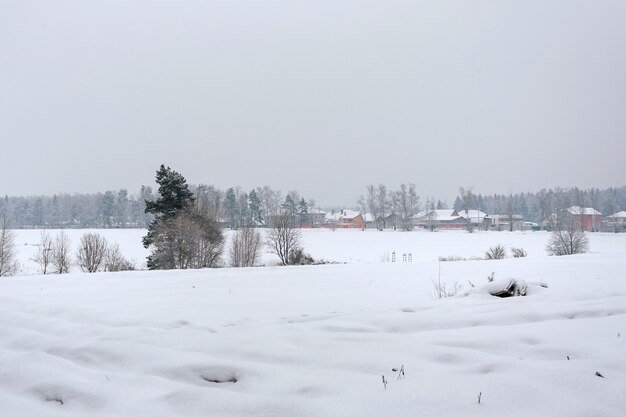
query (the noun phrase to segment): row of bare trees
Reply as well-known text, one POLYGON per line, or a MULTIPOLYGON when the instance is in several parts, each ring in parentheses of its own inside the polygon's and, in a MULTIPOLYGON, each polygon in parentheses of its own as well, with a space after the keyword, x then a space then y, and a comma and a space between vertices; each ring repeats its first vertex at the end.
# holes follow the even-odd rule
MULTIPOLYGON (((413 218, 421 209, 420 197, 416 193, 416 184, 410 184, 401 184, 398 190, 389 190, 385 184, 379 184, 378 186, 368 185, 366 190, 366 194, 360 196, 357 202, 360 209, 363 213, 370 213, 373 217, 376 223, 376 227, 381 230, 391 226, 394 230, 400 228, 403 230, 412 230, 413 226, 413 218)), ((435 198, 426 200, 425 208, 442 208, 446 205, 440 201, 435 202, 435 198)))
POLYGON ((95 233, 87 233, 82 236, 73 260, 71 253, 71 240, 65 231, 58 232, 54 240, 47 231, 43 230, 40 236, 40 241, 35 254, 32 260, 40 266, 41 271, 44 275, 51 272, 61 274, 68 273, 72 265, 77 265, 82 271, 91 273, 101 271, 108 271, 112 272, 135 269, 134 264, 122 255, 118 244, 109 244, 102 235, 95 233))

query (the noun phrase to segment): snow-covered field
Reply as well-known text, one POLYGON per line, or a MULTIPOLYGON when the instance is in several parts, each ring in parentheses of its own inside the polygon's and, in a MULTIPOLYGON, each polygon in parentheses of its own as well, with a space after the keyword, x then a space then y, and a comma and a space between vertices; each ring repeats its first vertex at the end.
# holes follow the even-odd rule
MULTIPOLYGON (((626 235, 591 234, 591 253, 566 257, 549 257, 545 255, 546 233, 391 232, 307 230, 304 234, 305 249, 315 257, 347 264, 294 267, 54 275, 38 276, 28 260, 38 239, 38 231, 18 231, 22 275, 0 280, 0 416, 415 416, 623 416, 626 409, 626 235), (482 256, 487 248, 498 243, 527 249, 528 258, 493 261, 437 262, 437 256, 482 256), (530 284, 529 296, 501 299, 488 295, 486 277, 493 272, 500 283, 513 276, 530 284), (439 273, 444 284, 462 283, 465 288, 457 297, 436 300, 430 296, 439 273), (380 262, 395 251, 400 263, 380 262), (405 377, 400 380, 392 369, 404 365, 405 377), (402 253, 411 253, 413 262, 402 263, 402 253), (386 390, 381 381, 384 374, 389 381, 386 390), (548 289, 532 284, 546 282, 548 289)), ((103 230, 109 241, 117 241, 125 254, 141 263, 145 253, 139 241, 144 232, 137 230, 103 230)), ((75 243, 84 231, 71 231, 75 243)), ((266 265, 275 261, 271 255, 264 255, 266 265)))

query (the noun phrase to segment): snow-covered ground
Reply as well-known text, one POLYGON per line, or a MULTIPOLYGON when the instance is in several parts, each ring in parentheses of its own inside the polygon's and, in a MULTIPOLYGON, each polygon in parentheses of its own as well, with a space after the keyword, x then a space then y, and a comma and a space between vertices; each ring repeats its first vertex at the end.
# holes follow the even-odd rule
MULTIPOLYGON (((591 234, 591 253, 566 257, 549 257, 545 255, 546 233, 378 232, 313 230, 304 232, 305 247, 313 256, 347 264, 294 267, 53 275, 24 275, 0 280, 0 416, 387 416, 622 416, 626 407, 626 235, 591 234), (438 255, 481 256, 488 247, 498 243, 527 249, 528 258, 493 261, 437 262, 438 255), (487 276, 493 273, 500 283, 513 276, 530 284, 529 296, 500 299, 487 294, 487 276), (433 283, 440 276, 443 284, 461 283, 465 288, 457 297, 432 299, 433 283), (413 262, 380 262, 392 252, 412 254, 413 262), (404 365, 405 377, 400 380, 392 369, 404 365), (381 380, 383 374, 389 382, 385 390, 381 380), (532 284, 546 282, 547 288, 532 284)), ((141 230, 103 231, 110 241, 117 241, 126 254, 142 263, 141 230)), ((38 238, 38 231, 17 231, 24 274, 37 272, 25 266, 38 238)), ((71 231, 74 242, 84 232, 71 231)), ((275 259, 267 254, 263 261, 269 264, 275 259)))

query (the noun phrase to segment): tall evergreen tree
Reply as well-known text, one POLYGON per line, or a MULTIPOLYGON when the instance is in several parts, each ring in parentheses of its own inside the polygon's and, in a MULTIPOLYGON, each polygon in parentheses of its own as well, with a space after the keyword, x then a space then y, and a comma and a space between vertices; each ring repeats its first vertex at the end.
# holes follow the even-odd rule
POLYGON ((308 214, 309 208, 307 203, 304 198, 301 198, 300 202, 298 204, 298 209, 300 217, 300 225, 301 225, 308 222, 308 214))
POLYGON ((255 224, 259 225, 263 224, 263 217, 261 207, 261 202, 257 195, 256 191, 254 189, 250 191, 248 198, 249 202, 248 201, 249 206, 250 214, 252 220, 255 224))
MULTIPOLYGON (((155 218, 149 225, 147 234, 143 238, 143 244, 146 249, 155 243, 156 234, 160 227, 161 223, 171 220, 178 214, 194 204, 194 199, 193 194, 190 190, 184 177, 179 173, 168 167, 162 165, 156 174, 156 181, 159 186, 158 190, 159 196, 156 200, 145 200, 145 212, 153 214, 155 218)), ((154 253, 148 256, 148 268, 153 269, 159 269, 165 266, 156 264, 155 260, 161 258, 154 253)))
POLYGON ((236 224, 237 206, 237 201, 235 191, 232 187, 227 190, 224 202, 224 208, 230 224, 231 229, 235 228, 236 224))

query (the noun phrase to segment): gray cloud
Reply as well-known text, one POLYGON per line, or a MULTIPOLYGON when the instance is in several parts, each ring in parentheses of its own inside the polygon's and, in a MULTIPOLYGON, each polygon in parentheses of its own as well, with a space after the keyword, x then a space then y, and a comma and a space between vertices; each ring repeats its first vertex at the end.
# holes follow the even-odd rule
POLYGON ((625 184, 626 168, 621 161, 626 149, 626 4, 621 1, 451 2, 287 1, 169 2, 170 1, 76 1, 54 2, 8 1, 0 2, 0 179, 0 194, 22 194, 95 191, 151 183, 158 164, 167 163, 192 181, 247 188, 267 184, 286 190, 297 189, 322 203, 352 204, 368 183, 416 182, 420 194, 451 199, 459 185, 474 185, 476 191, 485 193, 533 190, 554 185, 587 187, 625 184))

